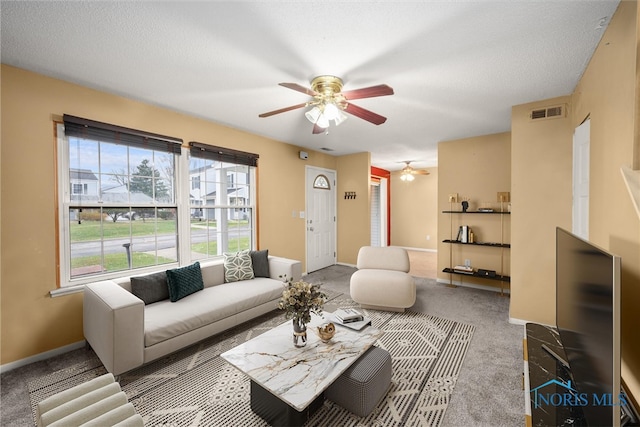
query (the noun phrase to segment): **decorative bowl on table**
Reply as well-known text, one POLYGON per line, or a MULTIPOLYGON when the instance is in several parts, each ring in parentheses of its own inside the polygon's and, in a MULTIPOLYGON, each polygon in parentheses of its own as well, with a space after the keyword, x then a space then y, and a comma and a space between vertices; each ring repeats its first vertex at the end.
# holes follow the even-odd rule
POLYGON ((335 325, 332 323, 327 323, 318 327, 318 334, 321 340, 326 343, 327 342, 335 335, 335 325))

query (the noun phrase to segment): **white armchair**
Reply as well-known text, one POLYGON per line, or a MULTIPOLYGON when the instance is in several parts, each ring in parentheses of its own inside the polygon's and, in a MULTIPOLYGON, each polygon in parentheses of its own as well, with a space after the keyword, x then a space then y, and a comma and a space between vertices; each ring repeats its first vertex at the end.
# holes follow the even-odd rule
POLYGON ((357 270, 350 279, 350 288, 351 298, 365 308, 402 312, 415 304, 416 296, 416 289, 413 277, 409 275, 410 263, 408 255, 405 249, 398 247, 379 247, 365 246, 360 249, 357 258, 357 270))

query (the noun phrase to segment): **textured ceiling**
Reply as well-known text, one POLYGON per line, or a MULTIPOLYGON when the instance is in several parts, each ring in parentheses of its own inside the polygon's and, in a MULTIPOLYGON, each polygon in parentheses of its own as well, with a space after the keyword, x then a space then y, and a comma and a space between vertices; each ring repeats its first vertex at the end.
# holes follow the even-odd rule
POLYGON ((437 142, 510 130, 511 106, 572 93, 619 2, 613 1, 478 1, 426 1, 420 2, 370 1, 132 2, 49 2, 1 1, 1 62, 138 100, 311 149, 330 148, 337 155, 370 150, 373 164, 393 171, 402 168, 401 161, 412 160, 415 167, 437 166, 437 142), (307 101, 307 95, 276 85, 284 81, 308 86, 312 78, 325 73, 342 77, 345 91, 385 83, 393 88, 396 95, 353 101, 358 105, 389 118, 378 127, 353 116, 339 127, 330 127, 329 134, 311 135, 312 126, 305 118, 301 109, 262 119, 258 114, 307 101))

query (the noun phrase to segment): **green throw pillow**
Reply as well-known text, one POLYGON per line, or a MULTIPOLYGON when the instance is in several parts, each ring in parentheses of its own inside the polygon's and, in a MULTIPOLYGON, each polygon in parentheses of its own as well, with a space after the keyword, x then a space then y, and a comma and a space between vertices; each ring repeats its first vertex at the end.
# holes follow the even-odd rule
POLYGON ((250 251, 250 253, 254 275, 256 277, 263 277, 270 278, 270 273, 268 259, 268 250, 263 250, 259 251, 250 251))
POLYGON ((249 250, 232 253, 224 253, 224 264, 225 282, 234 282, 244 280, 249 280, 254 278, 254 275, 251 258, 249 250))
POLYGON ((171 302, 175 302, 204 288, 201 270, 199 262, 196 262, 189 266, 166 271, 167 280, 169 295, 171 302))

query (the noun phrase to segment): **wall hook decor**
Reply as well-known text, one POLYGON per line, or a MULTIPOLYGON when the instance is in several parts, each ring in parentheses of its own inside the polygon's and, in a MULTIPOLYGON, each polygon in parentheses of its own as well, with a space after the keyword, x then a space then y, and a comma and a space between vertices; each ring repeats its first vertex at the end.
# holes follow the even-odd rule
POLYGON ((356 192, 354 191, 347 191, 349 192, 345 192, 344 198, 347 199, 356 199, 356 192))

